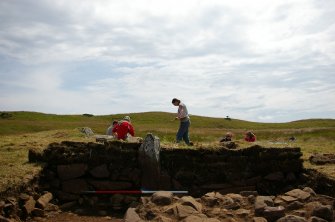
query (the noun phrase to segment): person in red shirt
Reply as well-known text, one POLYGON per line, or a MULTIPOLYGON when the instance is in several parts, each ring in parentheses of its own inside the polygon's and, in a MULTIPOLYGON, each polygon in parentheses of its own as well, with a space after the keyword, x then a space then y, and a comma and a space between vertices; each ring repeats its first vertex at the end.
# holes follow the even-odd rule
POLYGON ((244 137, 245 141, 250 142, 255 142, 256 141, 256 137, 255 134, 250 131, 245 134, 245 139, 244 137))
POLYGON ((113 133, 117 135, 117 139, 122 140, 126 140, 128 136, 129 133, 131 136, 135 136, 135 134, 133 126, 132 127, 131 121, 129 116, 125 116, 118 124, 117 126, 113 128, 113 133))

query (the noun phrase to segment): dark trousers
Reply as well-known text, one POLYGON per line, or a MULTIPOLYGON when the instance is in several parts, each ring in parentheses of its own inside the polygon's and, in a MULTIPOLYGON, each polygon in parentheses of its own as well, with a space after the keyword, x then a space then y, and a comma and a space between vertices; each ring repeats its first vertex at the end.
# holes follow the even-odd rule
POLYGON ((183 139, 188 146, 190 144, 189 137, 189 131, 190 121, 188 120, 189 121, 181 122, 180 123, 179 129, 176 136, 176 142, 178 143, 183 139))

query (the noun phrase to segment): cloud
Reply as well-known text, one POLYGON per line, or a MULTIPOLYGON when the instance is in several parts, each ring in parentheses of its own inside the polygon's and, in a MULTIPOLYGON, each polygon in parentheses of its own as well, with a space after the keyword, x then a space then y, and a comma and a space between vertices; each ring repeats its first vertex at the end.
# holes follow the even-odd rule
POLYGON ((310 0, 264 2, 257 0, 251 2, 239 1, 156 1, 152 0, 128 1, 28 1, 1 1, 0 22, 0 101, 3 110, 29 110, 53 113, 83 113, 88 112, 98 114, 151 111, 162 111, 175 112, 175 108, 171 104, 171 98, 176 97, 181 98, 188 106, 191 113, 197 115, 223 117, 227 115, 237 118, 256 121, 287 121, 305 118, 334 118, 335 108, 333 104, 334 99, 335 38, 335 3, 329 0, 323 2, 310 0))

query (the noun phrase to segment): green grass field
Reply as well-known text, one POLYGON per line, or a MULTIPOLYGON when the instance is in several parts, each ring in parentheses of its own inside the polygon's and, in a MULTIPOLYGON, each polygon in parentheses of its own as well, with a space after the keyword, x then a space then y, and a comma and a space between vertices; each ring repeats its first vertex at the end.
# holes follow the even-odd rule
MULTIPOLYGON (((187 146, 174 144, 175 136, 178 126, 178 121, 174 121, 175 114, 171 113, 157 112, 133 113, 99 116, 77 115, 61 115, 47 114, 32 112, 10 112, 11 115, 1 115, 0 122, 0 192, 11 186, 20 182, 26 175, 38 173, 40 169, 40 166, 28 163, 28 150, 31 148, 43 150, 50 142, 59 142, 65 140, 93 142, 95 138, 88 138, 77 129, 83 127, 89 127, 97 134, 105 134, 106 129, 114 119, 120 119, 126 115, 130 115, 135 129, 136 136, 143 137, 148 133, 152 133, 160 138, 161 142, 164 146, 171 147, 188 148, 187 146)), ((224 118, 214 118, 199 116, 191 116, 190 138, 195 144, 194 148, 201 147, 209 147, 214 148, 219 146, 219 139, 229 131, 234 134, 234 139, 240 148, 248 147, 252 144, 243 141, 243 135, 248 130, 252 130, 257 136, 257 144, 267 147, 301 147, 303 154, 303 159, 308 160, 309 156, 314 153, 335 153, 335 119, 316 119, 302 120, 285 123, 262 123, 252 122, 234 119, 228 120, 224 118), (294 136, 298 139, 293 143, 288 143, 289 136, 294 136)), ((333 165, 321 166, 314 166, 305 161, 305 166, 316 169, 331 176, 335 177, 335 168, 333 165)))

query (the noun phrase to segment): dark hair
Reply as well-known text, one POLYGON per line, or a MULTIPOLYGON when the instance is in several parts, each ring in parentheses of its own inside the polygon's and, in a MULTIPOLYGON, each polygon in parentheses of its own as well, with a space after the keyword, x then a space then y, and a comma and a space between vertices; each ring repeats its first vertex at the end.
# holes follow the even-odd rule
POLYGON ((117 124, 119 122, 116 120, 115 119, 112 123, 112 125, 117 124))
POLYGON ((173 104, 176 102, 180 103, 181 101, 179 99, 175 98, 173 98, 172 101, 173 104))

